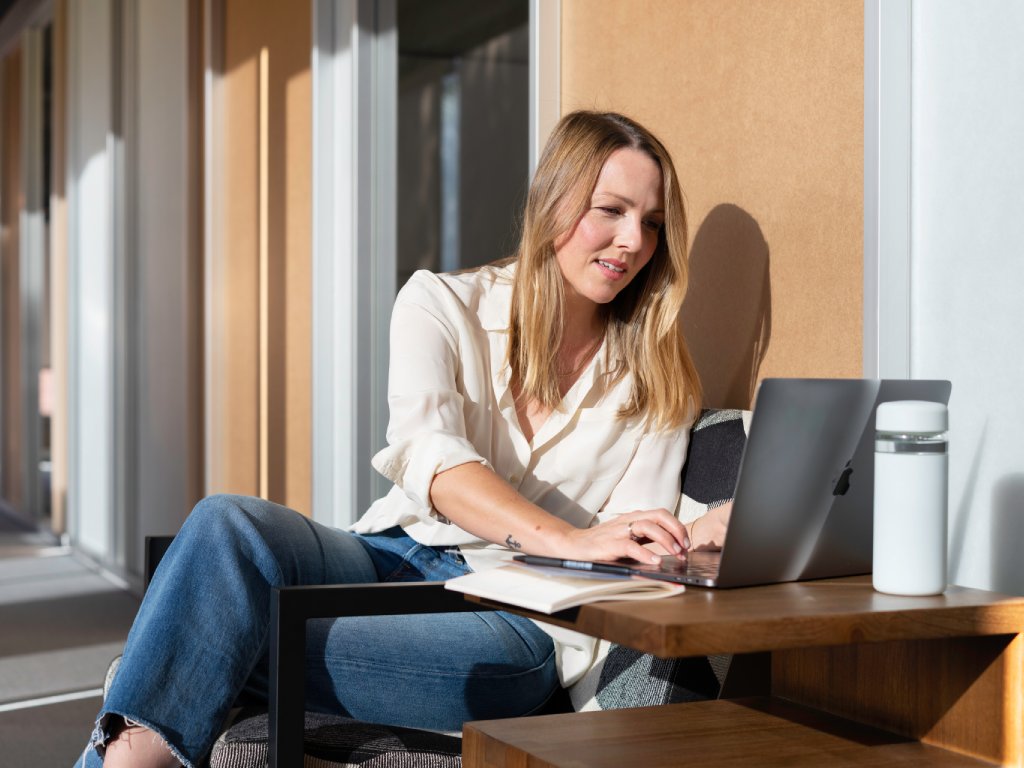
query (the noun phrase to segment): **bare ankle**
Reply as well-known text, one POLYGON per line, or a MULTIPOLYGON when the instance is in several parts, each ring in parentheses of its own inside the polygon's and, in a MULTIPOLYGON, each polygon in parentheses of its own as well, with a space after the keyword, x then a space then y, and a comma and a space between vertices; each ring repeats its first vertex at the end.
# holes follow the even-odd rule
POLYGON ((112 726, 113 735, 106 747, 104 758, 104 768, 181 768, 180 763, 159 735, 146 727, 117 718, 118 724, 112 726))

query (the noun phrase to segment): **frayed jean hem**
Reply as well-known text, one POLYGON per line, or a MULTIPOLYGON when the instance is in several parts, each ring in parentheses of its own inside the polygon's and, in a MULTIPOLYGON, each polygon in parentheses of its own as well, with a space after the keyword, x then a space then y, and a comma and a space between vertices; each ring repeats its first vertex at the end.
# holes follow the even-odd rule
POLYGON ((91 749, 102 760, 105 754, 108 743, 115 737, 110 725, 111 718, 117 717, 124 721, 125 727, 140 726, 145 728, 152 732, 154 738, 160 739, 164 746, 184 768, 196 768, 196 764, 182 754, 180 750, 171 743, 161 731, 159 727, 147 721, 122 712, 101 710, 86 748, 78 764, 84 768, 88 768, 87 755, 91 749))

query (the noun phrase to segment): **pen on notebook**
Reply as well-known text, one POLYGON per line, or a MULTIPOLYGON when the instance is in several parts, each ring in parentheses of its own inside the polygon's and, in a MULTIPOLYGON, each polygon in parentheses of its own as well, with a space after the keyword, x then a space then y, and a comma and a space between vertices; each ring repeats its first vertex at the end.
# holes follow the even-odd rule
POLYGON ((524 555, 516 555, 514 559, 528 564, 559 567, 567 569, 631 575, 631 570, 625 566, 584 561, 567 560, 540 556, 524 555))

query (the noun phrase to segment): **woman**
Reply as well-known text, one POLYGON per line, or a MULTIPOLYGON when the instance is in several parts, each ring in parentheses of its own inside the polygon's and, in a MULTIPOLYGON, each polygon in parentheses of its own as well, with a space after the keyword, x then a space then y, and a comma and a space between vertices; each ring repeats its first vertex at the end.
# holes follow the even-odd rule
MULTIPOLYGON (((243 688, 265 693, 269 593, 275 585, 440 580, 494 565, 511 550, 585 560, 629 557, 657 562, 653 549, 677 554, 706 541, 673 517, 689 427, 699 407, 699 383, 677 321, 686 286, 686 223, 679 186, 668 152, 648 131, 621 115, 578 112, 563 117, 545 149, 527 199, 522 241, 515 259, 454 275, 415 274, 396 299, 392 324, 388 445, 372 462, 395 486, 348 532, 326 528, 267 501, 216 496, 197 504, 154 577, 129 638, 83 763, 112 765, 192 765, 208 752, 232 703, 243 688)), ((572 684, 593 660, 594 640, 504 613, 345 619, 309 623, 308 707, 364 719, 440 729, 459 729, 465 720, 526 714, 540 707, 559 684, 572 684)))

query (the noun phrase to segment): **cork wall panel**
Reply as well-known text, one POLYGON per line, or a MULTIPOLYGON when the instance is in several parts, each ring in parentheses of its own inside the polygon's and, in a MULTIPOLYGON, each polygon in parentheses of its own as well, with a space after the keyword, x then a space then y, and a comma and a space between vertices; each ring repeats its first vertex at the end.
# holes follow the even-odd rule
POLYGON ((748 407, 756 381, 767 376, 861 376, 862 365, 863 75, 863 1, 849 0, 562 0, 562 112, 580 108, 622 111, 650 127, 668 146, 683 184, 690 224, 691 282, 682 318, 702 377, 708 406, 748 407))
POLYGON ((210 263, 208 335, 211 346, 207 493, 228 491, 261 495, 309 514, 311 508, 312 318, 311 314, 312 116, 310 57, 312 20, 309 4, 278 3, 271 0, 225 0, 222 25, 223 62, 216 92, 215 114, 217 168, 213 171, 214 251, 206 256, 210 263))

